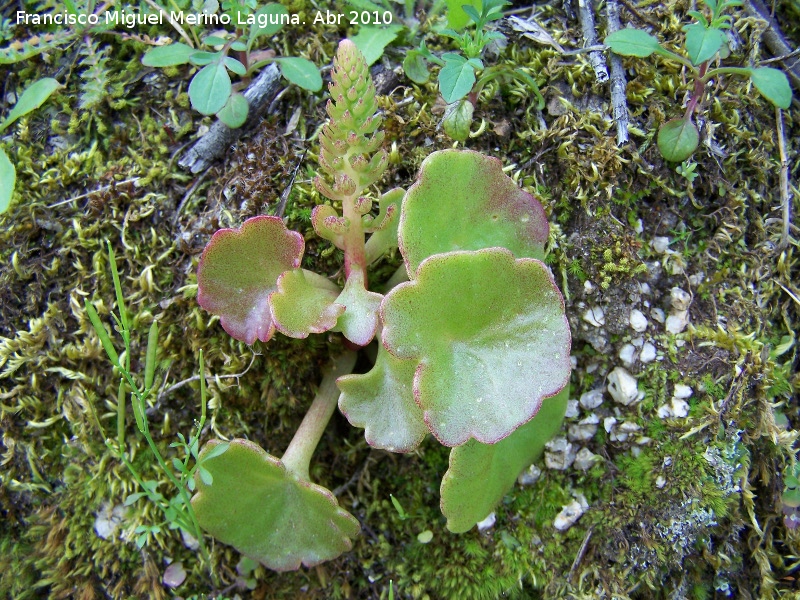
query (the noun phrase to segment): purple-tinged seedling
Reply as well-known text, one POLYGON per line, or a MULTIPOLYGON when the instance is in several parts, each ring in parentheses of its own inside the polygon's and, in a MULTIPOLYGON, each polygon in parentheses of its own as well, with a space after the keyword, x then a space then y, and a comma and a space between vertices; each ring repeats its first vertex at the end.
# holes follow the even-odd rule
POLYGON ((375 197, 370 192, 387 165, 373 86, 366 63, 351 41, 341 42, 334 64, 327 123, 320 134, 320 173, 314 184, 332 203, 316 207, 311 216, 315 231, 344 252, 344 285, 300 268, 303 240, 274 217, 248 219, 240 229, 217 232, 203 253, 198 270, 199 302, 219 317, 225 330, 246 343, 269 339, 275 330, 297 339, 327 331, 339 332, 356 347, 378 340, 375 364, 366 374, 351 374, 353 359, 342 360, 326 376, 315 401, 282 460, 270 456, 250 441, 233 440, 225 453, 215 457, 212 441, 199 454, 212 481, 199 481, 193 505, 203 529, 276 571, 329 560, 347 549, 359 526, 336 503, 331 493, 308 481, 308 463, 336 402, 352 425, 363 428, 369 445, 400 453, 415 450, 429 433, 452 450, 450 467, 442 485, 442 509, 453 532, 467 531, 489 513, 560 425, 564 414, 570 368, 570 334, 562 297, 544 260, 549 228, 542 205, 505 175, 500 161, 471 151, 446 150, 432 154, 423 163, 416 183, 406 192, 397 188, 375 197), (370 289, 368 267, 393 248, 400 248, 404 263, 388 282, 378 282, 385 295, 370 289), (485 473, 487 485, 482 488, 479 473, 485 473))

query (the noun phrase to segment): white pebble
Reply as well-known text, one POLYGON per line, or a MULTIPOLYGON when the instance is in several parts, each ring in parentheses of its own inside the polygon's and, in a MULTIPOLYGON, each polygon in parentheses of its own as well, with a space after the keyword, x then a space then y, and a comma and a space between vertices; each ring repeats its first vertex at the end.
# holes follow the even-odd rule
POLYGON ((619 357, 623 364, 628 367, 632 366, 636 359, 636 355, 637 351, 635 346, 629 343, 624 345, 621 349, 619 353, 619 357))
POLYGON ((643 345, 639 358, 642 363, 649 363, 653 361, 656 357, 656 348, 652 343, 648 342, 643 345))
POLYGON ((668 333, 678 334, 684 331, 689 322, 688 311, 683 310, 679 311, 676 311, 670 314, 666 319, 665 328, 668 333))
POLYGON ((645 316, 641 311, 637 309, 633 309, 630 314, 629 321, 631 326, 636 332, 640 333, 644 332, 647 328, 648 322, 645 316))
POLYGON ((615 426, 618 420, 614 417, 606 417, 603 422, 604 429, 608 433, 612 432, 611 431, 615 426))
POLYGON ((673 287, 671 290, 671 296, 670 300, 673 308, 679 311, 687 310, 691 302, 691 295, 687 292, 677 287, 673 287))
POLYGON ((656 321, 663 324, 665 321, 665 314, 663 310, 659 308, 652 308, 650 312, 651 317, 656 321))
POLYGON ((608 385, 608 390, 615 401, 626 406, 631 404, 640 398, 637 381, 628 371, 621 367, 615 367, 607 377, 608 385))
POLYGON ((613 441, 617 441, 622 442, 627 441, 630 436, 641 430, 641 427, 632 422, 626 421, 621 424, 610 433, 610 439, 613 441))
POLYGON ((577 400, 572 399, 568 400, 566 412, 565 414, 565 418, 573 418, 577 417, 579 413, 578 402, 577 400))
POLYGON ((600 387, 589 391, 581 395, 579 402, 584 409, 591 410, 600 406, 603 402, 603 391, 600 387))
POLYGON ((591 293, 595 288, 591 281, 587 280, 584 283, 584 289, 586 293, 591 293))
POLYGON ((585 442, 591 440, 597 431, 600 418, 594 413, 583 419, 577 424, 570 425, 568 429, 568 436, 571 441, 585 442))
POLYGON ((654 249, 657 253, 662 254, 667 252, 669 248, 670 241, 669 237, 658 236, 653 238, 652 245, 654 249))
POLYGON ((665 487, 666 483, 666 479, 663 475, 659 475, 656 479, 656 480, 655 484, 658 489, 662 489, 665 487))
POLYGON ((573 467, 579 470, 585 471, 592 467, 596 463, 600 461, 600 457, 584 447, 577 453, 576 458, 573 464, 573 467))
POLYGON ((673 414, 670 405, 664 404, 658 408, 657 412, 658 418, 665 419, 672 418, 673 414))
POLYGON ((563 436, 559 436, 546 443, 545 459, 545 463, 548 468, 556 470, 565 470, 569 468, 574 461, 576 456, 576 451, 574 445, 563 436))
POLYGON ((583 320, 592 325, 596 327, 599 327, 605 324, 604 317, 604 310, 600 307, 590 307, 583 315, 583 320))
POLYGON ((676 384, 674 387, 673 398, 685 399, 691 397, 693 393, 693 389, 691 387, 684 384, 676 384))
POLYGON ((541 477, 542 471, 539 467, 533 464, 522 472, 518 478, 518 483, 523 486, 527 485, 531 485, 535 483, 541 477))
POLYGON ((496 516, 494 512, 492 512, 483 520, 477 523, 478 530, 481 532, 485 531, 493 527, 496 521, 496 516))
POLYGON ((679 418, 683 418, 688 416, 690 407, 688 403, 684 399, 673 398, 671 404, 671 410, 674 417, 679 418))
POLYGON ((123 505, 119 504, 112 507, 110 503, 105 502, 95 514, 96 518, 94 524, 94 529, 97 535, 103 539, 108 539, 112 537, 125 517, 126 509, 123 505))
POLYGON ((577 522, 584 512, 584 509, 577 500, 573 500, 570 504, 563 506, 562 510, 556 517, 554 521, 554 528, 559 531, 564 531, 568 529, 577 522))

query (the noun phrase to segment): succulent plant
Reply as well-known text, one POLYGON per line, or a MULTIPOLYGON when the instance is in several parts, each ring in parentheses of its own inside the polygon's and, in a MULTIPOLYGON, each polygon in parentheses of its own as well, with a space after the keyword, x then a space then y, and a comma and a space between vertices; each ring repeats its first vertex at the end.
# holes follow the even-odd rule
POLYGON ((561 295, 544 260, 549 228, 542 205, 504 174, 501 161, 470 151, 447 150, 433 153, 423 162, 418 179, 408 191, 393 189, 375 198, 369 193, 388 165, 373 86, 366 63, 351 41, 342 41, 334 61, 327 123, 320 134, 320 173, 314 181, 318 190, 337 205, 319 205, 311 216, 316 233, 344 251, 344 284, 300 268, 304 245, 300 235, 287 229, 279 218, 265 216, 248 219, 239 229, 216 232, 203 253, 198 270, 199 304, 218 316, 227 333, 247 343, 269 340, 276 330, 297 339, 326 331, 339 332, 356 347, 378 344, 374 365, 367 373, 353 374, 354 354, 339 357, 325 375, 317 397, 281 461, 249 441, 234 439, 224 453, 214 453, 214 440, 199 452, 213 483, 199 481, 193 502, 201 528, 272 569, 287 570, 329 559, 348 549, 359 525, 325 489, 310 482, 307 465, 336 404, 352 425, 363 428, 369 445, 400 453, 416 449, 428 433, 451 450, 450 467, 442 483, 442 509, 452 532, 467 531, 491 511, 560 426, 565 411, 570 370, 570 332, 561 295), (368 266, 396 246, 403 257, 403 268, 386 295, 369 290, 368 266))

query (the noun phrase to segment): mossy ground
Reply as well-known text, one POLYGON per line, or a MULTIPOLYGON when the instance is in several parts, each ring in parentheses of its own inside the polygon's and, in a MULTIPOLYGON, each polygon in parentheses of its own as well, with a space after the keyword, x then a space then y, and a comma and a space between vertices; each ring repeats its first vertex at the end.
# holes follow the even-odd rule
MULTIPOLYGON (((196 375, 198 350, 203 349, 209 373, 246 375, 211 384, 211 435, 250 437, 275 454, 285 448, 330 354, 340 343, 334 335, 245 346, 232 340, 195 302, 195 268, 199 253, 215 229, 273 209, 291 172, 307 151, 287 206, 287 223, 307 237, 306 266, 334 275, 341 257, 311 235, 310 210, 320 199, 309 182, 315 166, 314 133, 324 118, 322 98, 290 89, 267 119, 202 179, 179 170, 176 159, 204 121, 188 107, 186 68, 150 72, 137 62, 145 45, 110 34, 98 37, 109 47, 104 91, 92 110, 80 109, 80 41, 0 71, 10 91, 44 75, 58 75, 68 86, 42 109, 22 119, 1 142, 18 169, 18 192, 11 210, 0 219, 0 427, 4 452, 0 458, 0 596, 16 598, 151 598, 238 593, 251 598, 387 598, 390 579, 401 598, 748 598, 797 597, 800 535, 784 526, 780 495, 800 424, 796 346, 777 356, 774 351, 800 323, 797 228, 787 249, 776 249, 780 234, 779 156, 774 110, 741 79, 721 79, 702 111, 714 143, 695 152, 698 177, 691 183, 660 158, 653 139, 658 124, 677 114, 688 85, 675 64, 659 59, 629 59, 628 99, 635 129, 630 143, 617 149, 606 88, 595 83, 589 61, 515 38, 501 59, 532 70, 547 97, 548 109, 540 117, 522 88, 491 88, 476 111, 487 131, 467 145, 501 158, 519 184, 539 194, 554 224, 550 264, 567 297, 574 333, 573 398, 601 384, 630 333, 626 323, 631 296, 648 277, 647 266, 660 261, 663 275, 653 285, 653 304, 666 308, 672 286, 692 290, 691 326, 683 335, 654 334, 664 359, 634 370, 645 396, 638 405, 616 408, 617 418, 635 423, 651 441, 638 446, 610 439, 602 426, 587 446, 602 459, 587 472, 546 470, 538 484, 513 489, 497 509, 497 524, 485 533, 448 534, 438 507, 438 485, 447 465, 447 452, 430 440, 409 457, 370 450, 360 433, 335 417, 312 464, 312 478, 341 492, 340 501, 364 525, 351 553, 314 569, 281 574, 255 569, 253 591, 235 588, 238 553, 222 544, 213 546, 213 566, 222 584, 215 590, 206 569, 173 531, 153 536, 140 552, 132 542, 94 534, 95 515, 137 490, 127 471, 108 454, 103 438, 114 436, 117 383, 82 306, 90 298, 107 323, 114 296, 104 244, 112 241, 137 332, 131 353, 137 366, 150 322, 159 319, 161 375, 169 384, 196 375), (601 302, 606 308, 608 352, 598 352, 582 329, 581 302, 601 302), (677 382, 694 388, 689 417, 664 421, 655 415, 677 382), (559 534, 552 520, 575 493, 583 494, 591 507, 575 526, 559 534), (160 580, 169 559, 182 561, 190 575, 178 590, 165 589, 160 580), (653 236, 670 236, 675 254, 658 255, 651 246, 653 236), (389 499, 398 499, 410 517, 402 521, 389 499), (416 540, 424 529, 434 533, 428 545, 416 540), (297 112, 296 128, 285 130, 297 112)), ((409 186, 422 159, 431 151, 452 145, 437 128, 435 87, 404 84, 382 100, 388 145, 397 144, 384 187, 409 186)), ((190 384, 169 395, 151 421, 157 442, 168 457, 177 431, 186 433, 199 414, 198 388, 190 384)), ((291 33, 276 45, 329 65, 336 42, 352 31, 329 29, 291 33)), ((678 40, 689 2, 640 3, 639 12, 661 24, 660 39, 678 40)), ((553 6, 543 6, 537 18, 564 47, 580 47, 578 24, 553 6)), ((784 113, 789 173, 798 210, 800 115, 796 103, 784 113)), ((735 26, 743 45, 728 63, 763 58, 757 21, 738 16, 735 26)), ((163 480, 130 426, 127 438, 144 479, 163 480)), ((162 517, 142 500, 129 509, 122 530, 159 521, 162 517)), ((795 46, 800 45, 797 5, 786 1, 776 6, 795 46)), ((314 3, 297 1, 290 10, 314 14, 314 3)), ((398 257, 389 257, 375 277, 391 274, 398 257)), ((403 56, 390 50, 386 60, 395 67, 403 56)))

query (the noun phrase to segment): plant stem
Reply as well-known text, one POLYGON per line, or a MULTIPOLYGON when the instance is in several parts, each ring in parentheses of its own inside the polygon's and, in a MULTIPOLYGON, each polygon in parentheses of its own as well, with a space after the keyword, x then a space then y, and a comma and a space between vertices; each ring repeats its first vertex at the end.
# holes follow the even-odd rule
POLYGON ((310 460, 337 405, 339 391, 336 385, 336 379, 343 375, 351 373, 355 364, 356 356, 355 352, 346 352, 333 360, 333 365, 327 369, 324 374, 317 393, 310 407, 281 460, 287 470, 297 477, 308 481, 310 460))
POLYGON ((690 120, 697 106, 703 95, 706 82, 705 77, 709 62, 705 61, 699 66, 699 70, 695 78, 693 92, 685 113, 684 120, 690 120))

